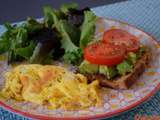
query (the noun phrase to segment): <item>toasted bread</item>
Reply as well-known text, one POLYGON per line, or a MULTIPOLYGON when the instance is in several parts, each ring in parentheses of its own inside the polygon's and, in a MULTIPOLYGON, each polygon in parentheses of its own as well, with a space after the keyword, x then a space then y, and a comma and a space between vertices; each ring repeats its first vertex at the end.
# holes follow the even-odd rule
POLYGON ((144 71, 147 65, 151 59, 151 53, 150 51, 146 51, 142 56, 136 63, 132 72, 127 74, 127 75, 122 76, 118 76, 115 78, 111 80, 107 80, 105 76, 98 74, 94 75, 90 75, 88 74, 87 76, 89 81, 92 81, 96 79, 99 80, 101 86, 108 87, 116 89, 127 89, 131 87, 136 81, 138 78, 144 71))

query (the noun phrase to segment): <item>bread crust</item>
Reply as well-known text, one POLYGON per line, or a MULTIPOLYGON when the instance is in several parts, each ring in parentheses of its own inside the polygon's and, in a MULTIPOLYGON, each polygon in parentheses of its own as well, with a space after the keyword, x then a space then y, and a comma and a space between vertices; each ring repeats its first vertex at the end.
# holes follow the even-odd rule
POLYGON ((151 59, 151 53, 149 50, 145 52, 141 58, 142 59, 140 59, 137 61, 133 70, 133 72, 126 74, 128 75, 123 76, 119 76, 112 80, 107 80, 105 76, 103 75, 98 74, 94 75, 86 75, 88 79, 90 82, 94 80, 99 80, 101 86, 108 87, 116 89, 128 89, 136 82, 139 77, 145 70, 147 65, 151 59))

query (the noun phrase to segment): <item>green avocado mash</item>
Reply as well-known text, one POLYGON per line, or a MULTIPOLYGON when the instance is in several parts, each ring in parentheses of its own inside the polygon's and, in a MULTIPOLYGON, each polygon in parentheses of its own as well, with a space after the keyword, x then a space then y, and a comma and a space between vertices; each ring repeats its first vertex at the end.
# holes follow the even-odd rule
POLYGON ((135 53, 131 52, 129 52, 128 55, 127 61, 128 61, 133 64, 135 64, 138 59, 138 57, 135 53))
POLYGON ((81 73, 86 73, 91 74, 98 73, 99 67, 99 65, 89 63, 89 62, 85 60, 80 64, 79 69, 81 73))
POLYGON ((100 65, 99 69, 99 73, 104 75, 108 78, 106 79, 110 79, 116 76, 117 74, 117 69, 116 71, 115 67, 109 67, 104 65, 100 65))
POLYGON ((125 75, 127 73, 132 72, 133 68, 133 64, 131 64, 127 61, 126 60, 116 66, 116 70, 117 69, 119 74, 121 75, 125 75))

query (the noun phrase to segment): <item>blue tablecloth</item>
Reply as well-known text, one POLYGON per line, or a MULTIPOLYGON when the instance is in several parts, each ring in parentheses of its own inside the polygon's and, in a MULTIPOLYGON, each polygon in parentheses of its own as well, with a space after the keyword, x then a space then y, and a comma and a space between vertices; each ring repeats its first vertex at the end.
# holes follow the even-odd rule
MULTIPOLYGON (((138 27, 151 34, 158 40, 160 41, 160 0, 129 0, 129 1, 118 3, 106 6, 97 7, 92 9, 98 16, 102 16, 107 18, 107 17, 116 19, 128 22, 129 23, 138 27)), ((134 116, 138 114, 139 115, 160 115, 160 91, 159 91, 151 98, 146 102, 131 110, 114 117, 108 119, 111 120, 130 120, 134 119, 134 116)), ((26 118, 7 111, 1 108, 0 109, 0 120, 27 120, 30 118, 26 118)))

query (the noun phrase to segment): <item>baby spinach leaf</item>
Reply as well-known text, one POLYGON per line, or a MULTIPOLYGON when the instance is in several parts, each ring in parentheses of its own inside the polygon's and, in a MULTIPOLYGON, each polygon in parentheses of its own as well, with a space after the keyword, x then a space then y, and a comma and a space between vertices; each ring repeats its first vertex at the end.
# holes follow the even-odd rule
POLYGON ((16 49, 16 51, 15 51, 17 55, 21 56, 26 59, 29 60, 29 59, 32 55, 33 54, 33 50, 34 50, 36 45, 32 40, 29 45, 26 47, 24 47, 16 49))

